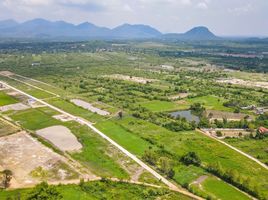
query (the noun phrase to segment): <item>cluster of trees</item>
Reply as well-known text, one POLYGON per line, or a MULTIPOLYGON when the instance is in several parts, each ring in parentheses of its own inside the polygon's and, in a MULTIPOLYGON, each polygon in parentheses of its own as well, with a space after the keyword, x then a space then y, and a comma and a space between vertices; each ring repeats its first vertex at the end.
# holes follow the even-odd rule
POLYGON ((0 173, 0 182, 1 180, 0 188, 1 186, 6 189, 7 188, 11 185, 10 184, 13 174, 11 170, 5 169, 7 170, 5 170, 1 172, 0 173))
POLYGON ((245 178, 241 176, 240 175, 236 170, 224 170, 220 163, 216 163, 208 166, 207 166, 206 170, 211 173, 219 177, 225 181, 235 186, 241 190, 246 192, 246 193, 250 194, 255 197, 260 199, 264 199, 264 196, 260 193, 259 189, 256 185, 256 182, 254 185, 251 180, 250 177, 245 178))
POLYGON ((188 152, 188 153, 181 157, 180 161, 184 163, 186 165, 191 165, 200 166, 201 164, 201 160, 199 156, 194 152, 188 152))
POLYGON ((160 171, 168 177, 171 178, 173 178, 175 174, 175 172, 173 168, 172 160, 167 157, 159 157, 159 155, 155 152, 153 150, 149 149, 144 152, 143 159, 144 160, 151 165, 157 167, 159 171, 160 171))

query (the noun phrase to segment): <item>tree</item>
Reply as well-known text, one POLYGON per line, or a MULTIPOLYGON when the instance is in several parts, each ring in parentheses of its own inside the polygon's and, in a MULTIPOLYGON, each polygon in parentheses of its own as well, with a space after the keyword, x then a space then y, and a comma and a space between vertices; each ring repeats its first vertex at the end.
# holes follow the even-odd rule
POLYGON ((3 174, 3 183, 2 181, 4 188, 8 188, 10 186, 10 182, 12 178, 13 173, 12 172, 12 171, 7 169, 2 172, 3 174))
POLYGON ((29 200, 61 200, 63 198, 62 196, 57 190, 55 186, 51 186, 46 183, 47 182, 43 182, 39 184, 38 184, 28 195, 26 199, 29 200))
POLYGON ((153 150, 146 150, 143 156, 143 159, 147 162, 152 165, 155 165, 157 160, 157 157, 155 153, 153 152, 151 151, 153 150))
POLYGON ((196 166, 200 166, 201 164, 201 160, 198 155, 194 152, 188 152, 188 153, 181 157, 180 161, 187 165, 188 165, 192 164, 196 166))
POLYGON ((221 131, 216 131, 217 138, 218 137, 222 137, 223 135, 221 131))
POLYGON ((119 118, 122 119, 123 117, 123 113, 124 112, 120 111, 118 113, 119 118))
POLYGON ((165 157, 161 157, 159 160, 160 166, 160 170, 164 173, 166 174, 170 171, 171 167, 169 159, 165 157))

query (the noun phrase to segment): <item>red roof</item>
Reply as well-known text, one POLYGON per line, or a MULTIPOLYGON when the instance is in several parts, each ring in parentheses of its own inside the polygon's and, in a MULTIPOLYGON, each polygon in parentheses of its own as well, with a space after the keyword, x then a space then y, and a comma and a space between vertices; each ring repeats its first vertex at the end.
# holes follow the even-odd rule
POLYGON ((264 127, 259 127, 258 131, 260 132, 258 133, 264 134, 268 133, 268 129, 264 127))

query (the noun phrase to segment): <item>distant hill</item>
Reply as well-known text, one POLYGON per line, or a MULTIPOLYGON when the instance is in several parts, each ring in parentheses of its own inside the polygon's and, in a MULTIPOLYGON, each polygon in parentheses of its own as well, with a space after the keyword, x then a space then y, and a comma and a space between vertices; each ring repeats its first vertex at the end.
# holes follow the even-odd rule
POLYGON ((168 39, 187 40, 215 40, 220 39, 220 38, 214 35, 207 27, 199 26, 200 27, 195 27, 192 29, 186 32, 187 33, 179 34, 174 33, 166 34, 163 37, 163 38, 168 39))
POLYGON ((155 29, 147 25, 141 25, 143 24, 137 25, 124 24, 120 26, 119 26, 112 30, 112 36, 116 38, 151 38, 158 37, 162 35, 162 33, 155 29))
POLYGON ((163 35, 161 32, 154 28, 147 25, 139 24, 134 25, 128 24, 124 24, 113 29, 111 29, 104 27, 100 27, 91 23, 87 22, 82 23, 78 25, 71 24, 64 21, 56 21, 54 22, 39 18, 20 23, 10 20, 0 21, 0 37, 19 38, 72 38, 95 39, 135 39, 158 38, 172 39, 195 40, 209 40, 218 38, 205 27, 198 27, 194 28, 187 32, 183 34, 167 34, 163 35))

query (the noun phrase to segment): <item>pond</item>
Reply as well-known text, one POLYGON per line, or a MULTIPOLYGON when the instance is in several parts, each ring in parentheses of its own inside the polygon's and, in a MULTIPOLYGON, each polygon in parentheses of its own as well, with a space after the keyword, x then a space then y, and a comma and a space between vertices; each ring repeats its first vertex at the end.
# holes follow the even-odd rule
POLYGON ((170 113, 171 116, 176 118, 178 117, 185 118, 188 122, 192 122, 193 121, 197 123, 201 122, 200 121, 199 117, 192 114, 191 110, 186 110, 182 111, 178 111, 170 113))

